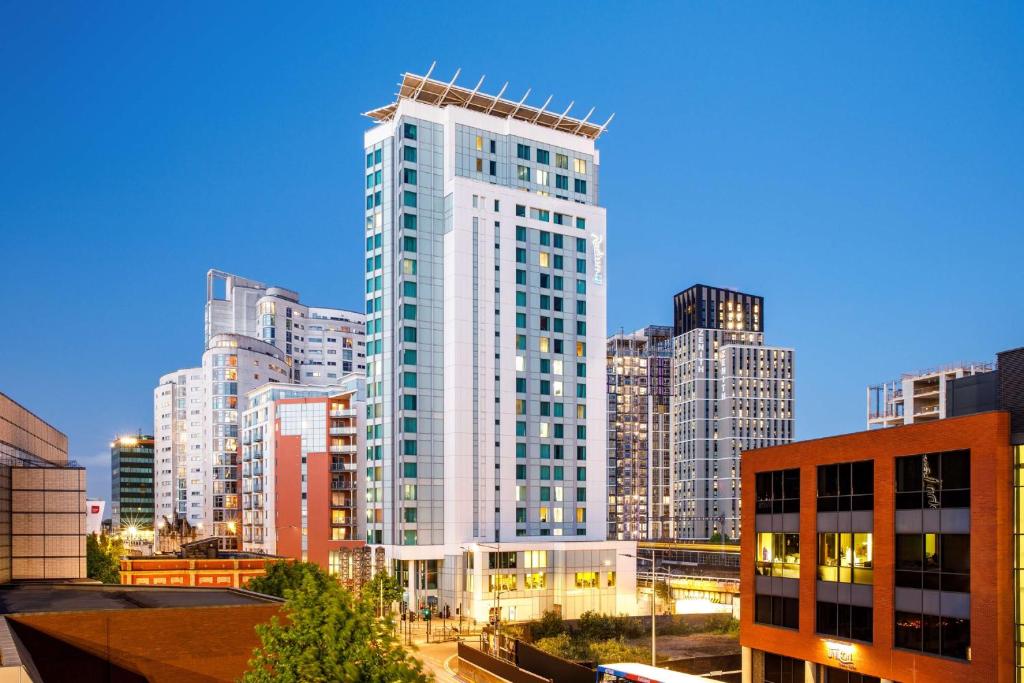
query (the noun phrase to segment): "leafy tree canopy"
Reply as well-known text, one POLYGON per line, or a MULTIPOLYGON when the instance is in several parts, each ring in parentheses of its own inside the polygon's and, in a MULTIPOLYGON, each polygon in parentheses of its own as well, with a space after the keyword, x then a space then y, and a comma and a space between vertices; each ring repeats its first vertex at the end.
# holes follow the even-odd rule
POLYGON ((376 618, 369 600, 360 599, 333 581, 321 585, 312 573, 305 576, 299 588, 290 590, 283 619, 274 617, 269 624, 256 626, 260 643, 249 662, 250 670, 242 676, 242 683, 358 682, 363 683, 426 683, 432 679, 422 671, 421 664, 411 657, 394 635, 390 621, 376 618))
POLYGON ((337 585, 336 580, 320 568, 317 564, 308 562, 292 562, 283 560, 266 565, 266 575, 251 579, 246 583, 245 588, 252 591, 283 598, 287 597, 286 591, 294 590, 302 586, 307 578, 313 581, 313 585, 323 590, 329 585, 337 585))
POLYGON ((105 534, 99 535, 92 533, 87 536, 86 543, 87 577, 108 584, 115 584, 120 583, 119 571, 121 558, 124 553, 123 542, 118 538, 109 536, 105 534))

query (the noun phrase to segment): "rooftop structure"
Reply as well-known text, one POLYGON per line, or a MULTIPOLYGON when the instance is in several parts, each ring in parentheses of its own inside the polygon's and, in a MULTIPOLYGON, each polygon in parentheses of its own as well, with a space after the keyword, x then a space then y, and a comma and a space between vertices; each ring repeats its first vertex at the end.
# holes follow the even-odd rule
POLYGON ((994 370, 994 363, 962 361, 920 371, 903 373, 899 379, 867 388, 867 429, 877 429, 940 419, 947 417, 947 384, 954 379, 988 373, 994 370))
POLYGON ((438 107, 455 106, 499 117, 516 119, 532 124, 595 140, 603 133, 614 117, 614 113, 601 125, 589 121, 593 108, 581 119, 569 116, 574 101, 561 113, 546 110, 554 96, 549 96, 545 103, 539 108, 524 103, 531 92, 529 88, 519 101, 501 98, 510 83, 505 83, 496 96, 480 92, 484 79, 482 76, 472 90, 455 84, 462 70, 458 68, 452 79, 448 82, 430 79, 436 65, 436 61, 424 76, 408 73, 404 73, 395 102, 369 111, 365 115, 379 122, 391 121, 401 100, 406 99, 422 102, 438 107))

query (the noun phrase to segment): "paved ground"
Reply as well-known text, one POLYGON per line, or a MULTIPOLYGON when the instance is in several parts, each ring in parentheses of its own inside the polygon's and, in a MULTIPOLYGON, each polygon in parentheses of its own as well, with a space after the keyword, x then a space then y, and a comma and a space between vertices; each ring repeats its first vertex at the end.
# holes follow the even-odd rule
POLYGON ((423 663, 427 672, 433 675, 435 680, 441 683, 459 683, 463 680, 457 677, 458 660, 456 656, 457 648, 456 641, 442 643, 417 645, 413 654, 423 663))

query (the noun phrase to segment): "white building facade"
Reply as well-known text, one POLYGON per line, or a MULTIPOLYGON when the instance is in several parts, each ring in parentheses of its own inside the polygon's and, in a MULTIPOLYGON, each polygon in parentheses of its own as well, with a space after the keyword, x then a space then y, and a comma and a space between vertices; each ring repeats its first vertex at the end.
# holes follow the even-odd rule
POLYGON ((205 346, 201 367, 166 374, 154 392, 155 481, 156 493, 154 528, 184 517, 200 536, 222 536, 226 548, 241 547, 241 417, 246 408, 246 393, 266 383, 302 383, 325 386, 340 383, 346 374, 365 372, 365 316, 361 313, 301 304, 298 292, 265 284, 213 269, 207 273, 207 300, 205 310, 205 346))
POLYGON ((570 618, 589 608, 613 613, 635 610, 634 559, 621 557, 636 544, 607 541, 605 319, 606 281, 605 210, 597 204, 599 154, 593 142, 604 128, 407 73, 397 102, 369 113, 378 122, 364 136, 366 169, 367 453, 367 541, 383 547, 413 606, 430 605, 485 620, 499 604, 503 619, 528 619, 555 608, 570 618))
POLYGON ((794 350, 764 345, 763 298, 726 289, 696 285, 675 296, 675 338, 673 343, 671 417, 673 468, 674 531, 678 539, 708 540, 717 535, 724 540, 740 538, 740 455, 745 450, 789 443, 794 439, 794 350))

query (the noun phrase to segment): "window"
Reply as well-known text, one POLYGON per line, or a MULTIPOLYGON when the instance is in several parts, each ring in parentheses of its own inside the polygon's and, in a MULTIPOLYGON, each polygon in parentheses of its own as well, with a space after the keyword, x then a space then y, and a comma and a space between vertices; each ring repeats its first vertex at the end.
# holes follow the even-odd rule
POLYGON ((520 181, 524 181, 528 182, 531 178, 530 168, 526 166, 517 165, 517 176, 520 181))
POLYGON ((824 683, 880 683, 880 678, 845 669, 839 669, 832 667, 824 667, 825 670, 824 683))
POLYGON ((555 163, 556 167, 564 169, 568 169, 568 156, 560 153, 556 153, 555 158, 555 163))
POLYGON ((494 176, 496 176, 496 161, 492 160, 488 162, 489 166, 489 175, 494 176))
POLYGON ((764 514, 799 513, 799 485, 800 473, 798 468, 783 470, 757 473, 755 478, 756 492, 756 514, 764 514))
POLYGON ((415 185, 417 182, 417 174, 416 170, 408 168, 404 168, 403 171, 403 182, 409 184, 415 185))
POLYGON ((867 607, 840 603, 818 601, 816 605, 816 630, 818 634, 868 642, 872 642, 873 630, 872 625, 873 611, 871 607, 867 607))
POLYGON ((403 160, 407 162, 415 163, 417 160, 417 148, 407 145, 403 146, 403 160))
POLYGON ((755 598, 755 612, 754 621, 758 623, 794 629, 799 629, 799 602, 797 598, 765 595, 757 594, 755 598))
POLYGON ((515 231, 516 237, 516 241, 526 242, 527 236, 526 238, 527 228, 523 226, 516 226, 515 231))
POLYGON ((549 173, 545 170, 535 169, 535 183, 546 186, 549 184, 549 173))
POLYGON ((759 532, 756 535, 756 558, 755 565, 756 573, 760 575, 793 578, 799 578, 800 550, 799 533, 759 532))
POLYGON ((817 486, 817 511, 822 512, 844 512, 853 510, 860 511, 873 509, 873 461, 860 461, 862 462, 843 463, 819 466, 817 470, 818 479, 817 486))
POLYGON ((544 164, 550 164, 550 154, 548 150, 538 149, 536 151, 536 162, 544 164))
POLYGON ((489 581, 488 588, 489 592, 501 591, 504 592, 517 590, 517 574, 506 574, 502 573, 489 575, 489 581))
POLYGON ((576 220, 576 227, 579 229, 585 229, 586 227, 586 219, 583 217, 577 217, 576 220))
POLYGON ((598 588, 598 576, 596 572, 575 572, 575 587, 578 588, 583 589, 598 588))
POLYGON ((415 230, 417 227, 417 216, 414 214, 403 214, 403 228, 409 230, 415 230))
POLYGON ((478 152, 483 150, 483 140, 482 136, 478 135, 475 138, 475 148, 478 152))
POLYGON ((404 281, 403 284, 403 296, 410 297, 417 297, 417 283, 413 281, 404 281))
POLYGON ((417 205, 417 196, 415 192, 407 190, 403 191, 403 206, 415 208, 417 205))
POLYGON ((871 533, 818 533, 818 579, 825 581, 834 581, 871 585, 873 581, 873 539, 871 533))
POLYGON ((970 644, 970 620, 964 618, 944 617, 934 615, 895 611, 895 647, 966 660, 970 644))
POLYGON ((403 329, 403 341, 410 342, 417 342, 417 331, 415 327, 405 326, 403 329))
POLYGON ((406 123, 403 128, 404 132, 404 136, 406 139, 415 140, 417 139, 417 126, 413 124, 406 123))
POLYGON ((578 174, 587 174, 587 163, 585 159, 574 159, 574 171, 578 174))
POLYGON ((516 216, 521 217, 526 217, 527 215, 526 206, 517 204, 515 208, 515 212, 516 216))
POLYGON ((522 144, 517 144, 517 158, 525 160, 530 160, 530 146, 522 144))
POLYGON ((966 534, 925 533, 921 534, 895 534, 895 585, 899 587, 952 592, 970 593, 970 536, 966 534))
POLYGON ((763 679, 765 683, 805 683, 805 661, 768 652, 764 652, 763 665, 763 679))
POLYGON ((527 573, 524 578, 525 588, 528 590, 540 590, 546 588, 546 574, 543 572, 533 572, 531 573, 527 573))
POLYGON ((556 189, 564 190, 568 191, 568 176, 559 174, 555 174, 555 185, 556 189))
POLYGON ((578 179, 574 179, 574 192, 582 194, 586 194, 587 188, 586 180, 581 179, 577 178, 578 179))
POLYGON ((402 247, 404 251, 415 252, 417 251, 417 241, 415 237, 404 236, 403 239, 403 247, 402 247))
POLYGON ((403 463, 403 477, 409 478, 413 478, 417 477, 417 463, 403 463))
POLYGON ((970 508, 970 452, 965 450, 900 457, 896 459, 896 509, 970 508))

